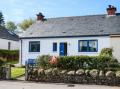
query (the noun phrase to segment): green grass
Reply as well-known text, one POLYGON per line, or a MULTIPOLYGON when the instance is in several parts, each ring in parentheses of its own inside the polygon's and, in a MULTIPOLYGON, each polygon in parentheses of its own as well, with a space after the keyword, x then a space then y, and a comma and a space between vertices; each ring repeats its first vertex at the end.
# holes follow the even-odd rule
POLYGON ((12 67, 11 70, 11 78, 14 79, 19 77, 25 74, 25 68, 20 68, 12 67))

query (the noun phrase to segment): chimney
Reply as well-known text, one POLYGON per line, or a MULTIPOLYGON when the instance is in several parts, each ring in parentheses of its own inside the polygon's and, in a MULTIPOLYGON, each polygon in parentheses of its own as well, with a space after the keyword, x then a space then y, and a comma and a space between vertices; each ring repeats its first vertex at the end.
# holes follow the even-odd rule
POLYGON ((40 14, 37 14, 37 21, 44 21, 44 17, 45 17, 42 13, 38 13, 40 14))
POLYGON ((115 7, 111 5, 109 5, 108 9, 107 7, 107 12, 109 16, 115 16, 116 15, 116 11, 117 11, 116 7, 115 7))

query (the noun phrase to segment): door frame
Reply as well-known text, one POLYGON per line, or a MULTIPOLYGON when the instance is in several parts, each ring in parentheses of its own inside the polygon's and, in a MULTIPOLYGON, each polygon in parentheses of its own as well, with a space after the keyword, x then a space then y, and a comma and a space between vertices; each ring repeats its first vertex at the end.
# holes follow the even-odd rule
POLYGON ((62 56, 67 56, 68 49, 68 45, 67 42, 60 42, 59 45, 59 55, 62 56), (63 48, 64 53, 65 54, 61 55, 61 44, 64 44, 64 50, 63 48), (65 46, 66 44, 66 48, 65 46))

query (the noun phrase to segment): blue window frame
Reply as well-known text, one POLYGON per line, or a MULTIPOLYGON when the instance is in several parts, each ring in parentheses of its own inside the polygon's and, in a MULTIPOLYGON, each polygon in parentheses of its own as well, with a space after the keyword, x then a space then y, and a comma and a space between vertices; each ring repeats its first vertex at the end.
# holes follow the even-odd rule
POLYGON ((53 44, 53 51, 56 52, 57 50, 57 43, 55 41, 53 44))
POLYGON ((98 40, 79 40, 78 43, 78 51, 81 52, 97 52, 98 50, 98 40))
POLYGON ((30 41, 29 44, 29 52, 40 52, 40 41, 30 41))

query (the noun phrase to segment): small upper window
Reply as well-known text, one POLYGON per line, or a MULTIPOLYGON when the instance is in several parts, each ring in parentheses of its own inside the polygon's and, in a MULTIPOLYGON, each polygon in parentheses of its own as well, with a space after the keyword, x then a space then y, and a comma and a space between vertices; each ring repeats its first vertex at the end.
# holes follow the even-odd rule
POLYGON ((78 46, 79 50, 79 52, 97 52, 98 50, 98 41, 96 40, 79 40, 78 46))
POLYGON ((29 52, 40 52, 40 41, 30 41, 29 44, 29 52))
POLYGON ((53 43, 53 51, 57 51, 57 43, 53 43))

